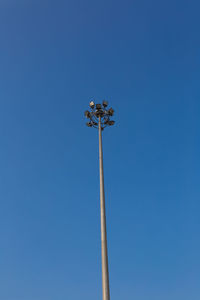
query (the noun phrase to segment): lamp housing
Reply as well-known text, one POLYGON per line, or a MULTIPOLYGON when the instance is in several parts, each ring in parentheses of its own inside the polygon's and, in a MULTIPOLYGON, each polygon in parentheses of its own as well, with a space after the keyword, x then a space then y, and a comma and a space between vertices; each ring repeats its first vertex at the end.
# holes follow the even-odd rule
POLYGON ((114 112, 114 111, 111 107, 108 111, 109 116, 113 116, 114 112))
POLYGON ((99 110, 102 108, 101 105, 102 104, 96 104, 96 109, 99 110))
POLYGON ((95 106, 95 105, 94 101, 92 101, 90 102, 90 106, 93 110, 95 106))
POLYGON ((108 106, 108 102, 104 100, 103 102, 103 106, 106 108, 108 106))
POLYGON ((89 111, 85 111, 85 116, 86 118, 90 118, 90 116, 91 116, 89 111))
POLYGON ((111 126, 115 124, 115 121, 111 120, 109 122, 108 120, 108 125, 110 125, 111 126))
POLYGON ((89 127, 92 127, 92 122, 88 122, 85 124, 89 127))

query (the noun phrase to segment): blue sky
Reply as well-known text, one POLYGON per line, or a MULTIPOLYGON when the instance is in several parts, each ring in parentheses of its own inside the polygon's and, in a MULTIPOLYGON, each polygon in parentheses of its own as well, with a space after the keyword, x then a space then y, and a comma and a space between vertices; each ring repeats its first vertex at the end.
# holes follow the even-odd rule
POLYGON ((100 231, 98 166, 98 141, 97 130, 86 128, 83 114, 91 98, 98 102, 106 98, 116 111, 116 125, 103 133, 105 169, 111 298, 117 300, 200 300, 200 242, 199 205, 200 147, 199 135, 200 93, 199 89, 200 71, 199 1, 149 1, 145 0, 127 1, 86 1, 0 0, 0 176, 0 280, 1 284, 0 295, 1 300, 92 300, 101 298, 100 231))

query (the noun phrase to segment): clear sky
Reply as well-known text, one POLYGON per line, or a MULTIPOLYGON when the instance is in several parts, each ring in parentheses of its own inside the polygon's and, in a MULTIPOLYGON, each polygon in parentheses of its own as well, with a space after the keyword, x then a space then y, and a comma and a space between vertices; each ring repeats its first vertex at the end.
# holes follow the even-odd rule
POLYGON ((70 0, 0 0, 0 283, 0 300, 101 300, 101 290, 99 188, 98 165, 98 141, 97 130, 85 127, 84 113, 92 96, 97 103, 106 98, 115 110, 116 125, 103 133, 105 168, 111 299, 120 300, 200 300, 200 224, 199 220, 200 202, 200 141, 199 137, 200 119, 200 34, 199 1, 171 0, 167 1, 153 0, 118 1, 70 0))

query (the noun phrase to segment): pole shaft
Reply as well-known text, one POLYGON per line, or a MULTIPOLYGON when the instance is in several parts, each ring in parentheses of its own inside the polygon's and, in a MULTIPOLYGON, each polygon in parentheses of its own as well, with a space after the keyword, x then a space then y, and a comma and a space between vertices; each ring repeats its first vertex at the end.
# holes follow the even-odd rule
POLYGON ((101 121, 101 117, 99 117, 99 161, 100 181, 100 200, 101 220, 101 243, 102 263, 102 288, 103 300, 110 300, 109 281, 108 260, 107 241, 106 220, 105 200, 104 183, 103 159, 102 142, 102 134, 101 121))

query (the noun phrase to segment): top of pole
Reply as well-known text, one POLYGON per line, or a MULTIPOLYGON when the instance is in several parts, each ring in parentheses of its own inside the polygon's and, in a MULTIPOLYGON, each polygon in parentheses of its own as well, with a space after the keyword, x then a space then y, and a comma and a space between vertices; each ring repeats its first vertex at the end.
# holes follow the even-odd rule
POLYGON ((114 114, 114 112, 113 108, 107 108, 108 106, 108 102, 104 100, 102 104, 95 104, 94 101, 91 101, 89 105, 90 107, 90 111, 85 111, 85 117, 89 119, 89 122, 86 123, 87 126, 90 127, 98 128, 98 121, 100 117, 101 127, 102 131, 105 127, 114 125, 115 124, 115 120, 111 120, 111 118, 114 114))

